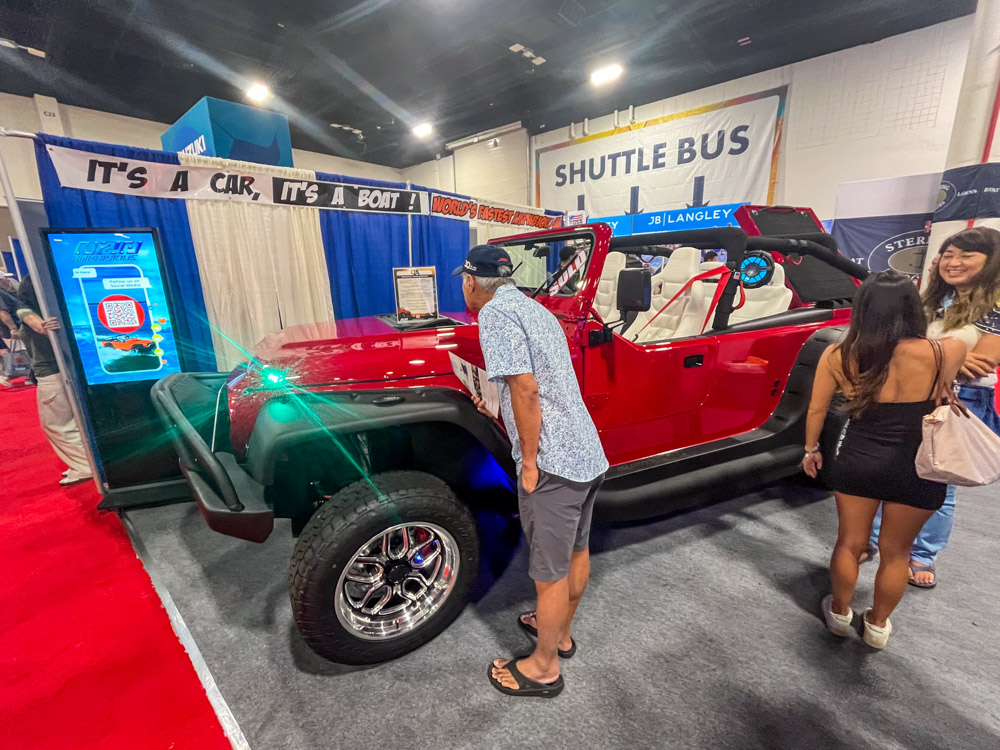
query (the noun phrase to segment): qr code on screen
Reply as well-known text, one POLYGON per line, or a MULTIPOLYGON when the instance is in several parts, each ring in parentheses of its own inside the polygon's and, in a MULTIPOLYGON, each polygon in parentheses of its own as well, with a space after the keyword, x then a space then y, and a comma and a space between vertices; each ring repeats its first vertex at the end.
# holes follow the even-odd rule
POLYGON ((103 306, 104 312, 110 328, 117 328, 136 327, 140 325, 137 312, 137 307, 135 303, 131 301, 103 301, 103 306))

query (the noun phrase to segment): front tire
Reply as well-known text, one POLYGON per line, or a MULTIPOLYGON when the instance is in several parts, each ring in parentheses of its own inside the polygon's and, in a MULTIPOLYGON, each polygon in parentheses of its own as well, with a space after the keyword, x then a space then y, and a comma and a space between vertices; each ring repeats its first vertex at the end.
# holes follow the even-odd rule
POLYGON ((460 614, 479 569, 479 542, 475 519, 446 484, 434 476, 419 472, 389 472, 350 484, 325 502, 307 523, 295 546, 288 577, 293 615, 304 640, 318 655, 343 664, 366 664, 382 662, 406 654, 437 636, 460 614))

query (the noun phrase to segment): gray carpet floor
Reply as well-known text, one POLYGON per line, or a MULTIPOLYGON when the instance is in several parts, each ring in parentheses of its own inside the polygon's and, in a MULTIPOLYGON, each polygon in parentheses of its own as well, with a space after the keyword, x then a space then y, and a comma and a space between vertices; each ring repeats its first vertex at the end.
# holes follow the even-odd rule
MULTIPOLYGON (((562 666, 567 690, 553 701, 508 698, 491 689, 484 676, 490 659, 525 652, 530 644, 515 624, 516 613, 532 605, 524 545, 492 567, 497 577, 445 633, 420 650, 391 663, 359 669, 332 664, 315 656, 298 636, 290 614, 285 575, 294 539, 282 524, 265 544, 257 545, 213 534, 190 504, 135 511, 129 515, 254 750, 368 747, 431 748, 875 748, 1000 748, 1000 581, 995 574, 1000 526, 1000 488, 959 491, 956 526, 950 547, 939 559, 940 586, 932 591, 909 590, 893 618, 895 629, 888 651, 872 652, 857 638, 841 640, 826 631, 817 609, 828 588, 826 566, 835 536, 836 518, 832 497, 793 484, 650 523, 623 527, 594 527, 593 580, 577 623, 578 656, 562 666)), ((875 566, 864 565, 854 609, 869 605, 875 566)))

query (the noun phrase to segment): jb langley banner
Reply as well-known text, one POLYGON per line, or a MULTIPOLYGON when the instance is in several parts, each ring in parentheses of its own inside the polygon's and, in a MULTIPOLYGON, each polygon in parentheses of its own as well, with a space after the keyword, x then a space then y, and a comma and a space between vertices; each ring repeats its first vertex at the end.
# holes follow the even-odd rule
POLYGON ((744 203, 772 203, 777 171, 786 87, 763 92, 580 138, 536 151, 536 199, 538 204, 565 211, 585 210, 591 215, 610 215, 744 203))
POLYGON ((562 215, 551 216, 546 214, 540 209, 536 212, 527 211, 522 208, 514 208, 470 198, 461 198, 432 193, 430 213, 435 216, 529 228, 546 229, 562 226, 562 215))
POLYGON ((173 198, 191 200, 222 200, 369 212, 407 214, 426 214, 428 210, 428 196, 427 192, 275 177, 264 174, 204 167, 183 166, 117 158, 50 145, 46 147, 63 187, 156 198, 173 198))

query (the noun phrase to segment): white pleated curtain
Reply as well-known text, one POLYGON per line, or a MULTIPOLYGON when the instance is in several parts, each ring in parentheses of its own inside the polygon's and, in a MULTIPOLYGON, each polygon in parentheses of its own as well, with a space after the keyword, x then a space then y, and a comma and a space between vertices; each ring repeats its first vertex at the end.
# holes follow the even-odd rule
MULTIPOLYGON (((223 201, 188 200, 187 210, 220 371, 228 370, 245 359, 239 348, 249 351, 268 334, 293 325, 333 320, 333 306, 320 226, 318 209, 223 201)), ((179 158, 182 165, 202 166, 296 179, 315 180, 315 172, 283 167, 274 167, 181 153, 179 158)))

